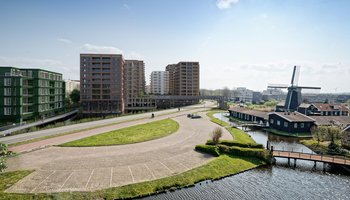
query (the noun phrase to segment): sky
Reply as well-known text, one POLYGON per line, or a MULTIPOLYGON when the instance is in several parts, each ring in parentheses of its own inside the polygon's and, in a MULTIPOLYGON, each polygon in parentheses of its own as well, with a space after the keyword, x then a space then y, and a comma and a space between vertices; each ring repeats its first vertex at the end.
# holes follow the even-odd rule
POLYGON ((166 65, 183 61, 200 61, 200 87, 208 89, 243 87, 259 91, 265 90, 269 83, 288 84, 291 78, 293 65, 300 66, 299 86, 322 86, 321 92, 350 92, 350 1, 346 0, 178 0, 73 0, 0 0, 0 66, 14 66, 26 68, 42 68, 62 73, 65 79, 79 79, 79 53, 122 53, 125 59, 139 59, 145 62, 146 81, 149 82, 149 74, 153 71, 165 70, 166 65))

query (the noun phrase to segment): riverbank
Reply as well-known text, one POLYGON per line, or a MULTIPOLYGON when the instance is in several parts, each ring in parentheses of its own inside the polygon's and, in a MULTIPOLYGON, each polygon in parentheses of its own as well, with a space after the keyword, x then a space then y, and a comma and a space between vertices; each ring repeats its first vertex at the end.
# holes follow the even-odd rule
POLYGON ((262 129, 264 130, 275 135, 283 136, 288 137, 302 138, 309 139, 307 138, 312 138, 312 137, 311 133, 290 133, 286 132, 273 129, 269 128, 264 128, 266 129, 262 129))
MULTIPOLYGON (((300 143, 306 146, 312 150, 313 151, 319 154, 329 154, 329 150, 328 148, 329 142, 319 142, 319 144, 316 140, 312 139, 309 139, 311 140, 301 140, 300 143)), ((348 150, 347 153, 344 149, 344 152, 340 154, 336 155, 337 156, 344 156, 348 158, 350 158, 350 154, 348 150)))

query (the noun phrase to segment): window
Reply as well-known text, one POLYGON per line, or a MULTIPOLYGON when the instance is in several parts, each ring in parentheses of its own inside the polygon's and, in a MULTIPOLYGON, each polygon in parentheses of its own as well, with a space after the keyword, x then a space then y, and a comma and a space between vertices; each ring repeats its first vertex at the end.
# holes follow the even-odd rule
POLYGON ((300 126, 302 128, 304 128, 304 123, 301 123, 300 126))
POLYGON ((273 124, 274 123, 274 119, 270 119, 270 124, 273 124))
POLYGON ((11 86, 11 79, 9 78, 4 78, 4 86, 11 86))
POLYGON ((4 88, 4 96, 11 96, 11 88, 4 88))
POLYGON ((288 122, 284 122, 284 127, 288 127, 288 122))
POLYGON ((4 98, 4 105, 11 105, 11 98, 4 98))
POLYGON ((298 124, 296 123, 294 123, 294 128, 298 128, 298 124))
POLYGON ((4 115, 11 115, 11 107, 4 107, 4 115))
POLYGON ((277 125, 280 126, 280 120, 277 120, 277 125))

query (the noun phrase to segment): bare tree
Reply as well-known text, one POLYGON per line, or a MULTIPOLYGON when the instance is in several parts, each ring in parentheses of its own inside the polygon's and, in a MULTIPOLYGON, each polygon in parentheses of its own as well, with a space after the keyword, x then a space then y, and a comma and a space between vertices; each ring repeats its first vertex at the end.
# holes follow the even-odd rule
POLYGON ((311 133, 314 139, 315 140, 319 143, 317 143, 318 146, 321 140, 322 142, 325 134, 325 131, 324 127, 320 127, 314 126, 311 128, 311 133))
POLYGON ((213 130, 212 135, 212 139, 215 144, 218 144, 220 139, 222 136, 222 129, 219 127, 217 127, 213 130))
POLYGON ((226 97, 230 97, 231 90, 230 92, 230 90, 226 85, 222 90, 221 92, 222 96, 226 97))

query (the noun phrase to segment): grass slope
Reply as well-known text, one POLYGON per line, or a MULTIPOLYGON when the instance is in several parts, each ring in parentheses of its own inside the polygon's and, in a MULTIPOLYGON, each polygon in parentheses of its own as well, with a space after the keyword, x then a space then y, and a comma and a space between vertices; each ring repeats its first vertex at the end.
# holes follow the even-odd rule
POLYGON ((79 199, 119 199, 140 197, 165 191, 194 185, 196 183, 205 180, 213 180, 242 172, 264 164, 264 162, 254 158, 243 157, 224 155, 222 155, 205 165, 177 175, 156 180, 128 185, 120 187, 106 189, 93 192, 72 192, 40 194, 16 194, 4 193, 4 190, 8 188, 15 183, 30 173, 30 171, 9 172, 0 174, 0 199, 79 199))
POLYGON ((252 139, 250 135, 244 132, 244 131, 230 126, 230 124, 214 117, 213 114, 224 112, 221 110, 219 111, 212 111, 207 113, 207 115, 211 120, 213 122, 217 124, 226 128, 231 134, 236 142, 247 144, 248 143, 255 144, 256 142, 252 139))
POLYGON ((162 120, 134 126, 121 129, 100 134, 78 140, 73 141, 59 145, 66 147, 75 147, 98 146, 104 146, 113 145, 128 144, 133 143, 142 142, 155 139, 166 136, 177 131, 179 127, 178 123, 171 119, 162 120))

